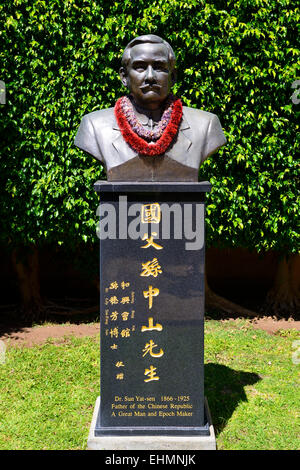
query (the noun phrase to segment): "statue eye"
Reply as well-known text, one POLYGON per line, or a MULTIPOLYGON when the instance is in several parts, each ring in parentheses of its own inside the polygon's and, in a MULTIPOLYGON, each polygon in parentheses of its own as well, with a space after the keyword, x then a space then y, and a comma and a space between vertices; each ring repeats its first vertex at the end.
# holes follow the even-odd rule
POLYGON ((142 71, 146 69, 146 65, 142 63, 136 63, 133 68, 138 71, 142 71))
POLYGON ((155 70, 160 71, 167 71, 167 65, 164 63, 157 62, 159 63, 155 63, 153 67, 155 70))

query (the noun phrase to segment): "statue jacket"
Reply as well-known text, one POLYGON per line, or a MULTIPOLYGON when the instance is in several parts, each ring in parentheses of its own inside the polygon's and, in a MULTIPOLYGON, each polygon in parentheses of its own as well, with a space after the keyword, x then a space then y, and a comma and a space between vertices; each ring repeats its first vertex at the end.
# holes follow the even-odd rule
MULTIPOLYGON (((93 112, 83 116, 74 142, 76 146, 90 154, 101 162, 105 167, 108 181, 198 181, 198 171, 202 162, 227 142, 218 117, 214 114, 193 108, 183 107, 183 116, 179 128, 177 136, 174 141, 164 154, 159 156, 143 156, 138 154, 127 144, 122 135, 114 114, 114 108, 110 108, 93 112)), ((144 115, 145 125, 148 118, 144 115)))

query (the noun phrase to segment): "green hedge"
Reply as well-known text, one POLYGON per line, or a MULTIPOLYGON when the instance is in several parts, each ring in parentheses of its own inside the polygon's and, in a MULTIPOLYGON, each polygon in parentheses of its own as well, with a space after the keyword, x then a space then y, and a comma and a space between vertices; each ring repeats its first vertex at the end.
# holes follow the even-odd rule
POLYGON ((187 105, 213 112, 219 116, 229 143, 201 167, 200 177, 212 181, 213 190, 208 199, 207 214, 207 235, 209 245, 241 246, 260 251, 273 249, 289 253, 298 251, 297 225, 299 209, 297 198, 297 176, 299 184, 299 167, 295 157, 300 146, 297 139, 299 107, 291 101, 299 52, 296 45, 299 20, 297 1, 281 0, 188 1, 174 0, 133 1, 79 0, 5 0, 0 7, 1 36, 0 79, 6 82, 7 102, 0 109, 1 147, 1 242, 16 244, 49 243, 74 245, 81 241, 94 241, 98 199, 92 188, 93 181, 105 177, 98 163, 74 147, 73 140, 83 115, 97 109, 112 106, 123 91, 118 75, 122 51, 132 37, 150 32, 160 35, 171 43, 177 55, 178 81, 174 89, 187 105))

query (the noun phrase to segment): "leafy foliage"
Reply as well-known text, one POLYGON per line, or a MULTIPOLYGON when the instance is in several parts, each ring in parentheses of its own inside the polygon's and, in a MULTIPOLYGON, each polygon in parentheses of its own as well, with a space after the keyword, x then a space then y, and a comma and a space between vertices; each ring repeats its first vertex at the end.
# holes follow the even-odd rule
POLYGON ((299 54, 296 44, 300 12, 294 0, 189 0, 155 0, 151 2, 126 0, 113 2, 105 0, 14 0, 0 5, 1 70, 0 78, 6 82, 7 104, 1 106, 0 125, 1 131, 1 216, 4 228, 1 232, 2 241, 11 244, 49 243, 75 245, 79 242, 95 240, 96 210, 98 199, 92 188, 94 181, 105 176, 98 163, 74 147, 73 141, 82 116, 97 109, 113 106, 117 98, 124 93, 118 75, 122 51, 132 37, 150 32, 160 35, 171 43, 177 55, 178 80, 174 90, 186 105, 204 109, 219 115, 229 143, 201 167, 200 178, 212 181, 214 191, 208 196, 207 215, 207 229, 208 243, 247 247, 258 251, 274 249, 289 253, 298 251, 297 225, 299 206, 297 191, 299 141, 297 137, 297 106, 291 102, 292 84, 296 79, 296 66, 299 54))

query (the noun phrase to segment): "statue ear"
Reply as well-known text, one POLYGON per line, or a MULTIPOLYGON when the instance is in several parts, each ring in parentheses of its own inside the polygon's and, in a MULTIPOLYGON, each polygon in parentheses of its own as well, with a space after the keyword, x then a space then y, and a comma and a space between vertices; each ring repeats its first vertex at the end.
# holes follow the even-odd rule
POLYGON ((127 86, 127 74, 126 69, 125 67, 121 67, 119 71, 120 76, 122 83, 126 88, 127 86))

